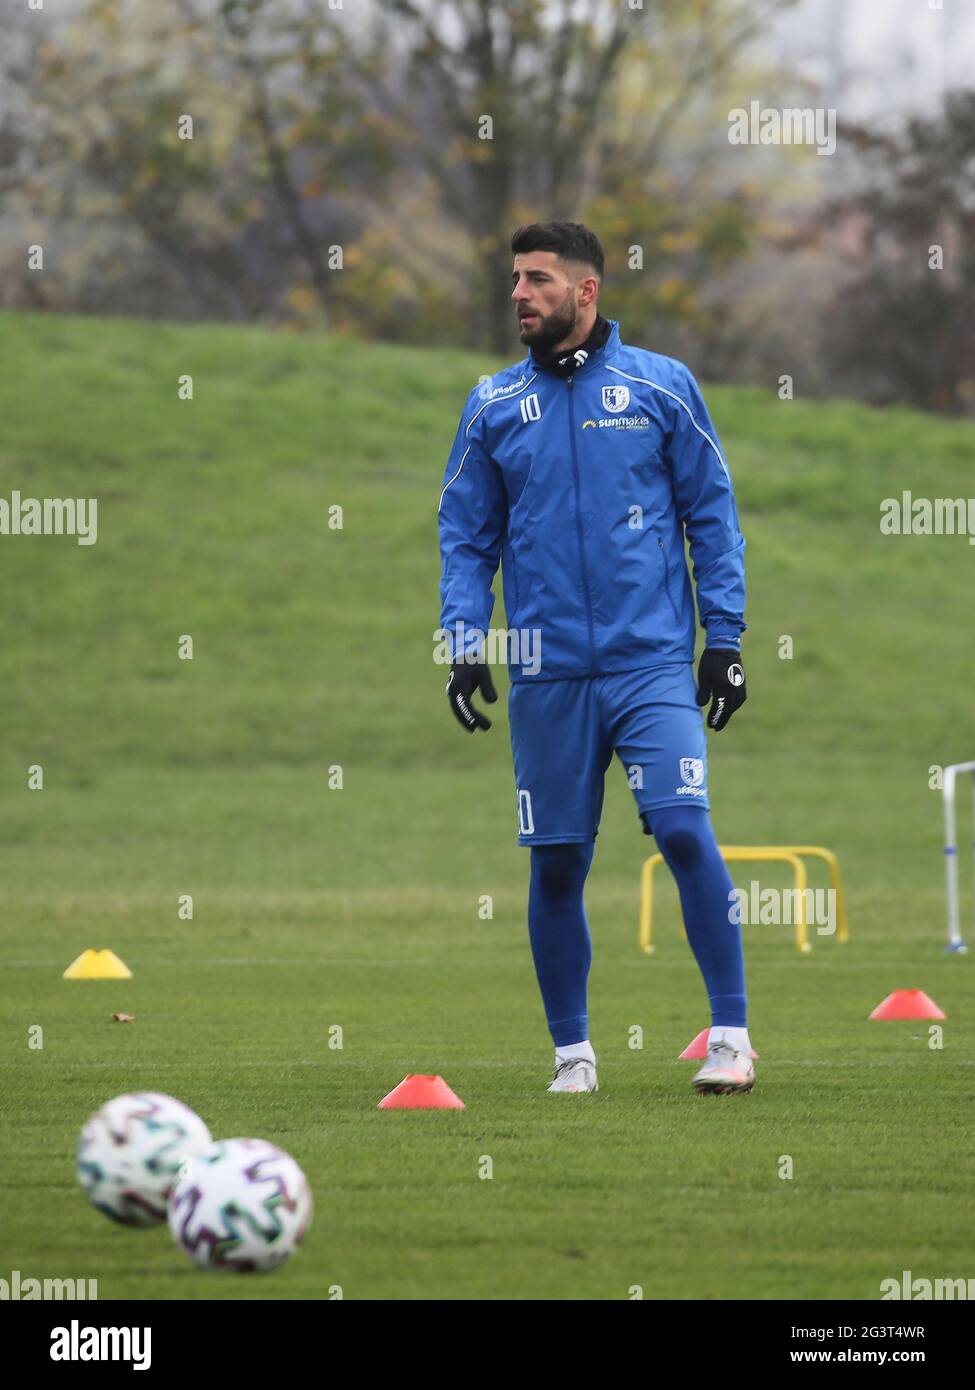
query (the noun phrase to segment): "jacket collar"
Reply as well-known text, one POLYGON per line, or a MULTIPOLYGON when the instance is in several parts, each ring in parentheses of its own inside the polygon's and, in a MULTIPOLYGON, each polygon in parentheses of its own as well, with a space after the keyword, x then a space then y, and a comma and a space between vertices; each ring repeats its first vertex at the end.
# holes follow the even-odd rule
POLYGON ((620 333, 618 321, 613 320, 603 321, 609 324, 609 331, 601 345, 587 350, 587 344, 583 344, 567 353, 557 362, 548 357, 540 357, 531 349, 529 359, 532 369, 563 377, 589 370, 615 355, 620 345, 620 333), (580 353, 586 353, 583 359, 579 360, 580 353))

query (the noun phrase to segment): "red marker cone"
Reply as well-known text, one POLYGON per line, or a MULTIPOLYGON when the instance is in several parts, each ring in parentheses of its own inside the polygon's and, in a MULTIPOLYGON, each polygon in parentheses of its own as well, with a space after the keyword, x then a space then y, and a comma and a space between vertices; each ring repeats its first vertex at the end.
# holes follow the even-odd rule
POLYGON ((379 1102, 377 1108, 383 1109, 400 1108, 435 1109, 465 1109, 464 1104, 440 1075, 408 1075, 379 1102))
MULTIPOLYGON (((678 1060, 706 1060, 708 1039, 710 1030, 706 1028, 700 1032, 680 1055, 678 1060)), ((750 1055, 753 1060, 758 1059, 758 1054, 752 1049, 750 1055)))
POLYGON ((919 989, 899 989, 892 992, 877 1006, 869 1016, 869 1020, 882 1021, 893 1021, 928 1019, 943 1019, 947 1016, 929 997, 926 993, 919 989))

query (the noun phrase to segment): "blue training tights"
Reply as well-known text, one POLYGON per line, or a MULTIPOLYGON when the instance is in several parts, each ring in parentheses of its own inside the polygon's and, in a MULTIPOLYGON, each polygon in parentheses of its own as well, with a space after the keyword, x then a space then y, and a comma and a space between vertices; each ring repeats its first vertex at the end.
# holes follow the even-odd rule
MULTIPOLYGON (((729 920, 733 884, 718 849, 708 813, 700 807, 678 806, 656 809, 652 815, 653 836, 677 882, 688 940, 703 976, 711 1006, 712 1026, 744 1027, 748 1025, 741 928, 729 920)), ((532 850, 528 919, 531 948, 550 1032, 557 1048, 588 1039, 587 983, 592 954, 591 941, 583 900, 583 889, 593 857, 595 842, 533 846, 532 850)))

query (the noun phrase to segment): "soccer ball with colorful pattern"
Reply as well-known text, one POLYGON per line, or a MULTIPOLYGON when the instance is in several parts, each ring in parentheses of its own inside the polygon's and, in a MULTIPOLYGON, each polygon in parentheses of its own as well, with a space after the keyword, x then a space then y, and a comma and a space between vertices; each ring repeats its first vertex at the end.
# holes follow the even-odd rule
POLYGON ((209 1130, 197 1114, 179 1101, 163 1093, 143 1092, 121 1095, 109 1101, 89 1118, 82 1130, 77 1151, 77 1176, 88 1198, 98 1210, 123 1225, 145 1227, 161 1224, 166 1218, 166 1199, 184 1160, 213 1142, 209 1130))
POLYGON ((168 1199, 169 1228, 184 1253, 201 1268, 247 1272, 272 1270, 291 1256, 311 1222, 313 1205, 310 1189, 302 1170, 291 1156, 264 1140, 238 1138, 217 1142, 195 1156, 186 1166, 168 1199))

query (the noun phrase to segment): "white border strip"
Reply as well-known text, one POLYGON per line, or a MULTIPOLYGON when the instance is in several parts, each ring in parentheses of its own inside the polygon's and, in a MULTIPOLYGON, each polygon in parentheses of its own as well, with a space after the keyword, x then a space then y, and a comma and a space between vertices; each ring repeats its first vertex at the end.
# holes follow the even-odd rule
MULTIPOLYGON (((487 400, 472 417, 465 429, 465 436, 477 418, 488 405, 499 403, 504 400, 515 399, 526 391, 537 376, 537 372, 531 376, 526 384, 519 390, 507 396, 499 396, 493 400, 487 400)), ((438 505, 438 516, 441 509, 444 495, 451 484, 460 474, 472 446, 469 445, 463 455, 459 466, 456 472, 443 487, 438 505)))
POLYGON ((695 429, 703 436, 713 449, 729 482, 731 481, 727 466, 715 441, 698 425, 690 408, 684 400, 673 392, 655 382, 628 374, 606 363, 606 369, 630 380, 645 384, 659 391, 677 401, 687 413, 695 429))

